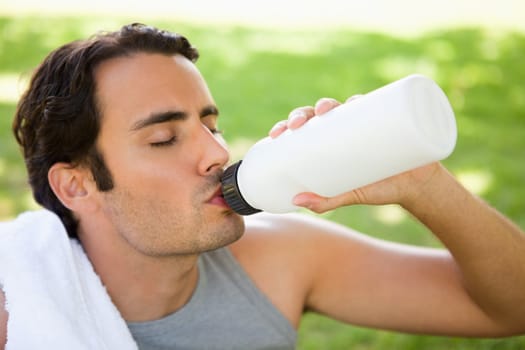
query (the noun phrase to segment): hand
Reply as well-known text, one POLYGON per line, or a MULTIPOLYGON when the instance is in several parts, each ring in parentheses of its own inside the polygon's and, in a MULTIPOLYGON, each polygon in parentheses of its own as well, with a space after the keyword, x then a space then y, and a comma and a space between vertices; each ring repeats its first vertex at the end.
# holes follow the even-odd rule
POLYGON ((410 203, 416 202, 420 194, 427 188, 432 187, 431 183, 438 173, 447 171, 437 162, 408 171, 360 188, 332 197, 326 197, 320 196, 314 193, 307 192, 296 195, 294 199, 294 205, 307 208, 317 213, 321 213, 344 206, 356 204, 381 205, 390 204, 399 204, 405 207, 410 203))
MULTIPOLYGON (((269 133, 269 137, 275 138, 288 129, 297 129, 313 117, 317 115, 321 115, 338 106, 342 103, 332 98, 322 98, 317 101, 314 107, 310 106, 298 107, 291 111, 287 120, 277 122, 272 128, 269 133)), ((355 95, 347 99, 347 103, 354 99, 359 97, 361 95, 355 95)))
MULTIPOLYGON (((374 205, 391 204, 395 203, 403 205, 411 201, 415 201, 425 186, 430 186, 430 182, 438 172, 446 170, 438 163, 433 163, 426 166, 421 167, 360 188, 355 190, 332 197, 326 197, 320 196, 314 193, 307 192, 298 194, 294 199, 295 205, 307 208, 315 212, 320 213, 328 211, 343 206, 355 204, 369 204, 374 205)), ((322 98, 316 102, 315 107, 309 106, 300 107, 291 111, 287 120, 276 123, 269 133, 270 137, 275 138, 282 134, 286 129, 296 129, 305 124, 308 120, 317 115, 321 115, 342 104, 333 98, 322 98)), ((360 97, 360 95, 355 95, 347 99, 346 103, 351 103, 352 100, 360 97)))

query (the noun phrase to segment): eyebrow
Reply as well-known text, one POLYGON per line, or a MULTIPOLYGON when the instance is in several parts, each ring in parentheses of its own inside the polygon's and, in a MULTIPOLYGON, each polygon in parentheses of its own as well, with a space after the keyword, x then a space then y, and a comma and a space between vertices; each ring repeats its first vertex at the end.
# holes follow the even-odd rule
MULTIPOLYGON (((133 124, 130 130, 133 131, 137 131, 152 125, 174 121, 184 120, 188 118, 188 114, 183 111, 163 111, 165 112, 154 113, 147 117, 139 120, 133 124)), ((199 116, 200 118, 204 118, 211 115, 219 116, 219 112, 216 106, 210 105, 205 107, 200 111, 199 116)))
POLYGON ((219 116, 219 111, 216 106, 212 105, 211 105, 204 107, 199 114, 200 118, 204 118, 211 115, 219 116))

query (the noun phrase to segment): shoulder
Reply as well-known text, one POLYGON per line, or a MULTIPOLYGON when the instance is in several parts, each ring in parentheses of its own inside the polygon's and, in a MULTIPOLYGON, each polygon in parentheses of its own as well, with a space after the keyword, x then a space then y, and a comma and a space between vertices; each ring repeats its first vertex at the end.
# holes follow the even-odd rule
POLYGON ((275 236, 289 238, 299 236, 312 238, 311 235, 328 234, 337 232, 352 231, 346 227, 319 217, 318 216, 298 213, 282 214, 276 214, 260 213, 255 215, 245 217, 246 231, 245 237, 252 239, 271 239, 275 236))
POLYGON ((306 233, 310 225, 301 216, 293 215, 276 215, 261 213, 245 218, 246 231, 242 238, 229 247, 233 255, 261 292, 265 294, 274 305, 289 321, 293 325, 298 327, 312 281, 311 276, 311 269, 315 262, 306 258, 311 246, 306 233))
POLYGON ((323 247, 338 244, 342 241, 350 245, 361 245, 365 243, 371 243, 372 239, 350 228, 334 222, 323 219, 317 216, 297 213, 289 214, 273 214, 261 213, 256 215, 245 217, 246 232, 244 236, 232 246, 232 251, 239 255, 248 254, 253 257, 252 253, 273 252, 272 255, 281 254, 286 258, 293 258, 305 251, 309 253, 312 248, 316 248, 317 253, 321 253, 323 247))
POLYGON ((308 247, 327 223, 318 219, 299 214, 283 214, 279 215, 263 213, 254 215, 245 217, 245 233, 241 239, 233 244, 230 248, 234 254, 242 264, 251 264, 258 260, 272 259, 275 263, 282 263, 283 259, 288 261, 301 252, 301 247, 308 247), (294 249, 290 249, 293 245, 294 249))
POLYGON ((333 247, 341 244, 340 239, 345 240, 347 245, 353 245, 354 239, 354 232, 342 226, 314 216, 299 214, 284 214, 276 215, 261 213, 250 217, 245 217, 246 229, 245 235, 238 241, 230 246, 233 255, 257 286, 290 321, 294 325, 298 325, 306 303, 312 290, 316 283, 317 276, 321 274, 327 258, 331 253, 333 247))

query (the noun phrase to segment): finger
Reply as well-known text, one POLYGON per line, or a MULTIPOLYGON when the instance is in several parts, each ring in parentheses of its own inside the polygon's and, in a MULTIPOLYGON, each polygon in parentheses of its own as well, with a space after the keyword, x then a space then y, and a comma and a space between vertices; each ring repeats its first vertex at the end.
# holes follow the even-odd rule
POLYGON ((293 200, 294 205, 306 208, 314 212, 319 213, 323 213, 327 211, 335 209, 340 207, 354 204, 358 204, 363 202, 361 195, 358 191, 352 191, 337 196, 331 197, 326 197, 320 196, 314 193, 307 192, 296 195, 293 200))
POLYGON ((319 213, 323 213, 330 210, 335 209, 335 206, 331 205, 329 198, 320 196, 314 193, 301 193, 295 196, 293 200, 293 204, 297 206, 306 208, 314 212, 319 213))
POLYGON ((277 137, 284 132, 287 128, 287 122, 286 120, 282 120, 282 121, 277 122, 271 129, 269 132, 269 136, 272 138, 276 138, 277 137))
POLYGON ((338 106, 342 103, 332 98, 320 98, 315 105, 314 112, 315 110, 315 115, 321 115, 338 106))
POLYGON ((292 129, 296 129, 303 125, 306 121, 314 116, 314 108, 310 106, 303 106, 305 107, 300 107, 293 110, 289 115, 287 123, 287 128, 292 129))

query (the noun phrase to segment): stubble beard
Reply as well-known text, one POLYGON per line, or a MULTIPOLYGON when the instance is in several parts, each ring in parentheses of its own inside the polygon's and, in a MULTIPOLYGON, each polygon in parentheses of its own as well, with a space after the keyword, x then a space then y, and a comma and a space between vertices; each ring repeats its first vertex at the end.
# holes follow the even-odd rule
POLYGON ((121 188, 117 185, 111 190, 105 193, 107 206, 106 211, 116 230, 118 235, 137 251, 144 255, 152 257, 163 257, 193 255, 223 247, 239 239, 244 232, 244 221, 242 217, 230 210, 208 212, 204 197, 209 195, 218 185, 222 171, 218 171, 207 177, 204 184, 196 190, 192 197, 191 210, 185 210, 182 217, 171 207, 172 201, 161 202, 156 198, 138 198, 134 192, 121 188))

